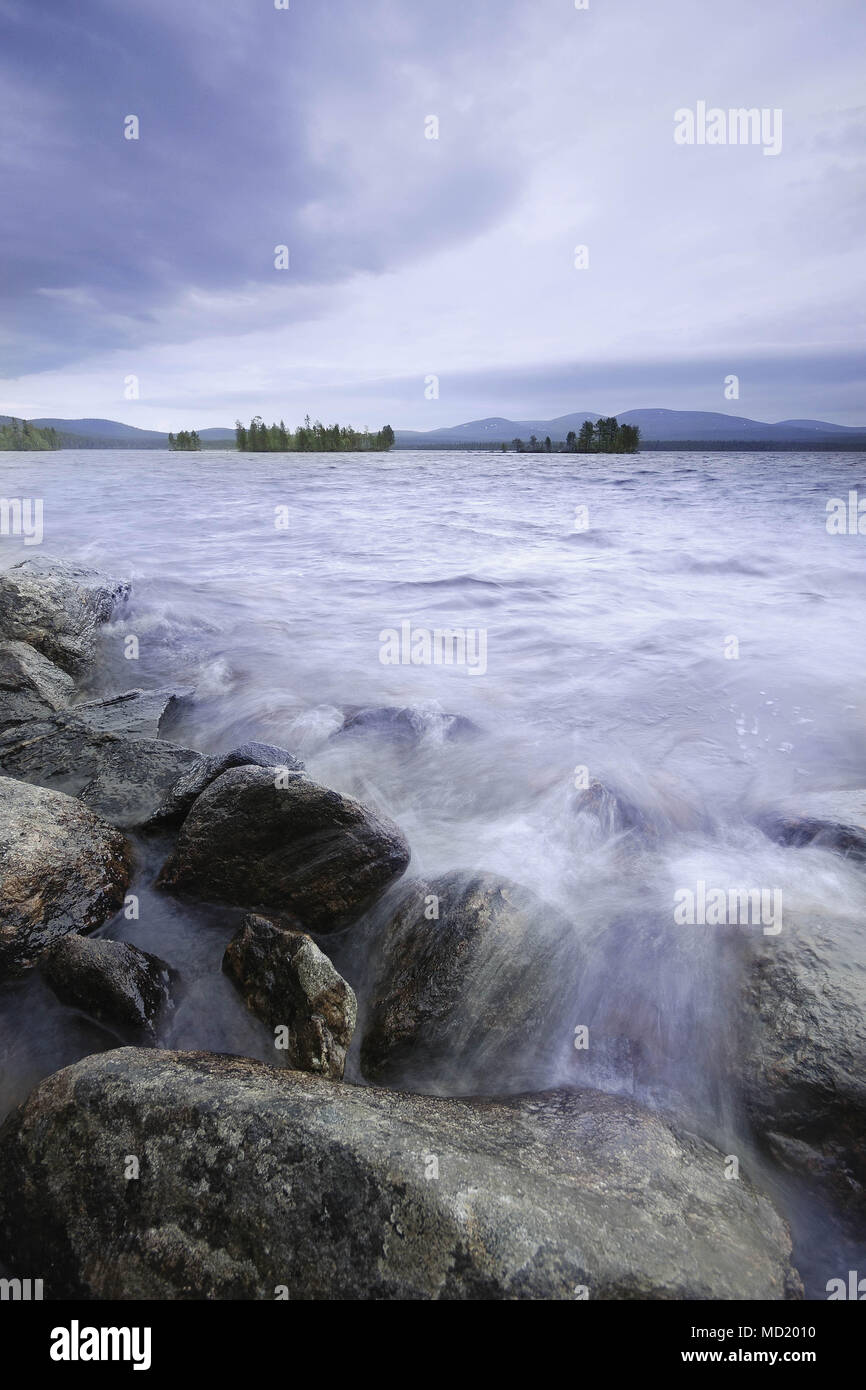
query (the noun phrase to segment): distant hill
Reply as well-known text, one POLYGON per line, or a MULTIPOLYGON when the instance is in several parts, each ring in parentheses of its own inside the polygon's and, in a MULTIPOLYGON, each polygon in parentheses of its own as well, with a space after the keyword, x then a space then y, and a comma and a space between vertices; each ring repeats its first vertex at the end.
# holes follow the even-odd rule
MULTIPOLYGON (((704 443, 727 442, 801 443, 805 446, 826 440, 837 444, 849 440, 861 447, 866 441, 866 427, 851 427, 813 420, 791 420, 769 423, 718 412, 677 411, 647 408, 617 413, 619 423, 639 426, 644 441, 664 442, 691 441, 704 443)), ((525 443, 533 433, 542 441, 548 434, 553 442, 564 442, 569 429, 578 432, 584 420, 597 421, 600 417, 597 412, 580 411, 548 420, 513 420, 497 417, 473 421, 460 425, 427 431, 396 431, 396 447, 431 447, 439 443, 498 444, 520 437, 525 443)))
MULTIPOLYGON (((30 421, 37 428, 53 428, 57 430, 63 448, 168 448, 168 433, 142 429, 116 421, 97 418, 74 419, 46 418, 30 421)), ((198 431, 200 439, 211 443, 234 442, 235 432, 233 428, 213 427, 198 431)), ((0 416, 0 423, 5 422, 9 417, 0 416)))

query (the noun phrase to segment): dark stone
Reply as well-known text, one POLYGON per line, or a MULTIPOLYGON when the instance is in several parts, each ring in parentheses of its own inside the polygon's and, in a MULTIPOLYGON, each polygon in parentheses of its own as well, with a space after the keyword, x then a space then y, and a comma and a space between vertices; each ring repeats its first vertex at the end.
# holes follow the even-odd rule
POLYGON ((866 859, 866 790, 856 790, 807 795, 799 798, 798 803, 767 810, 759 814, 758 823, 768 837, 783 845, 799 847, 811 844, 840 852, 860 861, 866 859))
POLYGON ((75 687, 71 677, 26 642, 2 641, 0 645, 0 730, 12 725, 41 718, 67 706, 74 697, 75 687))
POLYGON ((343 725, 330 737, 375 734, 397 743, 417 743, 426 737, 436 740, 455 740, 476 737, 483 731, 471 720, 464 716, 407 707, 385 707, 351 708, 346 711, 343 725))
POLYGON ((136 828, 150 822, 156 809, 181 776, 195 774, 202 762, 201 755, 163 740, 110 738, 99 747, 98 772, 80 793, 81 800, 113 824, 123 828, 136 828))
POLYGON ((302 772, 305 764, 293 754, 282 748, 258 742, 248 742, 222 755, 202 757, 196 766, 182 775, 172 787, 169 793, 149 818, 148 828, 159 829, 182 822, 199 795, 224 772, 234 767, 247 766, 282 767, 291 772, 302 772))
POLYGON ((282 1026, 288 1030, 288 1046, 280 1053, 287 1066, 341 1080, 343 1075, 346 1055, 355 1028, 357 1008, 354 992, 315 943, 304 933, 288 930, 260 917, 250 914, 224 953, 223 968, 237 986, 248 1007, 272 1029, 282 1026))
POLYGON ((144 1039, 154 1042, 159 1014, 170 1002, 170 971, 166 962, 125 942, 69 935, 56 942, 40 959, 40 970, 60 1002, 79 1008, 101 1023, 115 1026, 132 1040, 144 1039))
POLYGON ((532 1078, 551 1044, 558 1051, 573 1009, 581 971, 574 927, 559 911, 520 885, 488 873, 454 872, 427 882, 414 882, 375 945, 376 974, 363 1033, 360 1065, 369 1081, 456 1094, 501 1087, 505 1075, 515 1090, 532 1078), (431 918, 432 905, 438 907, 438 918, 431 918))
POLYGON ((95 656, 99 626, 110 618, 118 604, 128 596, 131 586, 126 582, 108 578, 78 564, 43 556, 26 559, 0 574, 0 636, 28 643, 62 668, 73 673, 87 666, 95 656))
POLYGON ((0 979, 33 966, 38 956, 58 937, 71 933, 94 930, 121 907, 130 872, 129 852, 122 835, 72 797, 6 778, 0 778, 0 979))
POLYGON ((293 913, 307 931, 326 932, 351 924, 377 899, 390 882, 405 871, 411 852, 398 826, 351 799, 307 780, 303 773, 276 777, 276 769, 242 766, 225 772, 198 797, 181 828, 175 851, 160 875, 160 885, 201 899, 251 908, 293 913))
POLYGON ((786 1226, 748 1174, 726 1182, 724 1155, 628 1100, 595 1092, 553 1092, 503 1101, 442 1099, 354 1086, 245 1059, 129 1048, 88 1058, 42 1082, 0 1132, 0 1259, 13 1269, 45 1271, 47 1298, 125 1299, 324 1300, 628 1300, 775 1300, 802 1295, 786 1226), (129 1155, 140 1159, 140 1180, 127 1180, 129 1155))

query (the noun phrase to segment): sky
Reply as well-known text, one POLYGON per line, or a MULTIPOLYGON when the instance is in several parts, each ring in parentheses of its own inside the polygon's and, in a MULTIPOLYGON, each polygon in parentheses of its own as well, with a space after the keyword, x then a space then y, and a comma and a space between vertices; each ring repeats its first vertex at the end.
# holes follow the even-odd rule
POLYGON ((294 425, 307 413, 333 422, 423 430, 489 416, 542 419, 585 409, 605 413, 645 407, 715 410, 767 420, 815 418, 866 426, 866 256, 866 91, 862 82, 866 9, 861 0, 725 0, 510 0, 286 0, 99 0, 0 0, 0 414, 108 418, 158 430, 229 425, 256 413, 294 425), (726 141, 680 144, 674 134, 702 101, 709 109, 755 108, 780 121, 781 149, 726 141))

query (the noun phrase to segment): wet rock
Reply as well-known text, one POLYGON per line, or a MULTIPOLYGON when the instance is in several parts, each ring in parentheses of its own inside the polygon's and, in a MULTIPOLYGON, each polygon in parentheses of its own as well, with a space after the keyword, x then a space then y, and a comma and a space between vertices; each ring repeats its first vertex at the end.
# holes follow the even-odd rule
POLYGON ((353 1086, 244 1059, 128 1048, 87 1058, 42 1082, 0 1132, 0 1258, 13 1268, 51 1272, 45 1295, 53 1298, 194 1299, 417 1300, 727 1299, 772 1300, 801 1296, 786 1226, 746 1173, 728 1183, 724 1155, 626 1099, 595 1092, 554 1092, 502 1101, 442 1099, 353 1086), (141 1181, 126 1181, 129 1154, 140 1157, 141 1181), (70 1154, 87 1154, 86 1164, 70 1162, 70 1154))
POLYGON ((40 968, 43 976, 61 1002, 79 1008, 100 1022, 117 1028, 129 1039, 154 1041, 156 1034, 156 1024, 161 1013, 170 1003, 170 971, 166 962, 126 942, 88 938, 78 935, 68 935, 57 942, 41 957, 40 968))
MULTIPOLYGON (((0 733, 0 771, 13 777, 77 794, 101 775, 104 765, 109 778, 117 767, 118 746, 126 747, 131 740, 155 740, 164 716, 175 700, 187 692, 170 689, 154 691, 133 691, 105 700, 87 702, 26 725, 17 725, 0 733)), ((129 755, 131 766, 138 755, 131 749, 129 755)), ((164 793, 164 785, 155 805, 164 793)))
POLYGON ((586 788, 580 789, 573 799, 572 808, 575 814, 584 816, 596 823, 603 834, 609 836, 633 832, 646 836, 654 835, 654 828, 646 814, 632 801, 593 777, 586 788))
POLYGON ((80 792, 80 799, 112 824, 125 829, 138 828, 149 822, 179 777, 195 774, 203 760, 198 753, 161 740, 130 740, 111 737, 100 745, 96 776, 80 792))
POLYGON ((149 828, 158 829, 182 821, 199 795, 224 772, 234 767, 247 766, 280 767, 294 773, 304 771, 304 763, 289 751, 272 745, 249 741, 225 754, 200 758, 198 764, 184 773, 172 787, 169 793, 150 817, 149 828))
POLYGON ((353 923, 406 868, 411 851, 396 824, 355 801, 307 780, 303 774, 277 774, 277 769, 243 766, 225 772, 197 798, 181 829, 176 848, 159 878, 162 886, 209 901, 294 914, 306 930, 327 932, 353 923))
POLYGON ((95 656, 99 627, 111 617, 116 607, 131 592, 129 583, 106 577, 81 565, 43 556, 26 559, 0 574, 0 636, 30 644, 62 668, 73 673, 85 667, 95 656))
POLYGON ((26 642, 3 640, 0 644, 0 730, 12 725, 41 718, 69 705, 75 694, 75 686, 70 676, 26 642))
POLYGON ((298 931, 287 930, 263 918, 250 914, 227 948, 222 967, 235 982, 248 1007, 272 1029, 283 1026, 288 1030, 283 1057, 287 1066, 340 1080, 343 1076, 346 1054, 355 1028, 357 1008, 354 992, 310 937, 298 931))
POLYGON ((840 1202, 862 1207, 866 1185, 866 952, 860 923, 846 925, 839 917, 830 922, 799 920, 787 914, 781 934, 752 941, 740 999, 741 1074, 747 1112, 760 1140, 786 1165, 828 1182, 840 1202))
POLYGON ((121 907, 131 867, 123 836, 75 800, 63 794, 0 777, 0 979, 29 968, 54 940, 69 933, 92 931, 121 907))
POLYGON ((866 789, 806 795, 795 802, 764 811, 758 815, 758 824, 770 838, 781 844, 799 847, 812 844, 838 851, 858 860, 866 860, 866 789))
POLYGON ((468 717, 416 707, 351 707, 346 711, 343 726, 332 734, 332 738, 373 734, 401 744, 416 744, 424 738, 440 741, 473 738, 483 731, 468 717))
POLYGON ((377 969, 360 1049, 363 1075, 373 1082, 458 1094, 501 1087, 505 1076, 514 1090, 532 1081, 547 1054, 559 1051, 573 1012, 580 972, 580 956, 574 927, 559 911, 522 886, 492 874, 456 872, 425 882, 414 882, 374 946, 377 969))

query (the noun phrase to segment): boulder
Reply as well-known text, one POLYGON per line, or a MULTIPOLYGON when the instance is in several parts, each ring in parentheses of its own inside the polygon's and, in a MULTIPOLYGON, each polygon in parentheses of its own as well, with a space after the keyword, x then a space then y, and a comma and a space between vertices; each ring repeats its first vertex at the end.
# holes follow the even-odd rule
POLYGON ((375 944, 375 972, 361 1046, 361 1067, 370 1081, 455 1094, 502 1088, 502 1077, 508 1077, 514 1091, 532 1082, 546 1055, 557 1055, 570 1028, 580 973, 580 956, 573 923, 525 887, 492 874, 455 871, 427 882, 415 881, 375 944))
POLYGON ((130 740, 109 736, 100 744, 96 774, 80 793, 81 800, 111 823, 121 828, 132 829, 149 824, 155 812, 181 777, 195 775, 203 760, 198 753, 162 740, 141 739, 130 740))
POLYGON ((73 934, 62 938, 47 950, 40 959, 41 973, 61 1002, 79 1008, 101 1023, 115 1027, 132 1040, 155 1041, 157 1020, 170 1001, 170 971, 166 962, 126 942, 104 939, 95 939, 73 934))
POLYGON ((224 954, 223 967, 238 988, 248 1007, 272 1029, 286 1027, 288 1040, 281 1053, 287 1066, 341 1080, 343 1075, 346 1055, 356 1025, 357 1009, 355 994, 327 957, 306 934, 281 927, 261 917, 249 914, 224 954))
POLYGON ((419 707, 386 707, 351 707, 346 710, 343 725, 332 734, 332 738, 373 734, 399 744, 415 744, 426 738, 441 742, 476 737, 482 732, 478 725, 465 716, 449 714, 438 710, 419 707))
POLYGON ((121 907, 130 872, 129 852, 122 835, 74 799, 63 794, 0 777, 0 979, 29 968, 54 940, 69 933, 92 931, 121 907))
MULTIPOLYGON (((86 702, 34 722, 9 728, 0 734, 0 772, 16 778, 78 794, 105 770, 106 779, 116 778, 123 755, 118 748, 126 748, 134 740, 156 740, 164 714, 184 692, 173 690, 133 691, 105 700, 86 702)), ((129 750, 130 767, 137 761, 139 767, 147 754, 129 750)), ((175 779, 189 763, 189 758, 174 764, 175 779)), ((160 801, 167 786, 160 780, 154 805, 160 801)))
POLYGON ((777 807, 765 810, 758 815, 758 824, 770 838, 781 844, 799 847, 811 844, 838 851, 858 860, 866 859, 866 789, 806 795, 777 807))
POLYGON ((247 766, 281 767, 293 772, 304 771, 304 763, 289 751, 269 744, 248 742, 225 754, 200 758, 198 764, 183 774, 151 816, 148 828, 159 829, 182 821, 199 795, 224 772, 234 767, 247 766))
POLYGON ((761 1142, 786 1168, 806 1173, 828 1185, 842 1204, 862 1207, 866 1182, 866 951, 860 923, 806 921, 786 913, 783 930, 777 937, 753 939, 740 1000, 741 1075, 747 1113, 761 1142))
POLYGON ((129 595, 130 585, 126 582, 108 578, 83 566, 45 556, 27 558, 0 574, 0 636, 28 643, 65 670, 74 673, 87 666, 95 655, 99 626, 111 617, 117 605, 129 595))
POLYGON ((62 1299, 534 1300, 611 1299, 777 1300, 802 1295, 785 1224, 746 1172, 735 1182, 726 1181, 724 1155, 626 1099, 597 1092, 556 1092, 502 1101, 443 1099, 358 1087, 241 1058, 127 1048, 87 1058, 43 1081, 0 1131, 0 1259, 13 1269, 45 1271, 47 1298, 62 1299), (130 1155, 139 1159, 140 1180, 128 1180, 130 1155))
POLYGON ((75 693, 75 687, 71 677, 55 665, 28 643, 17 641, 1 641, 0 646, 0 730, 12 725, 41 718, 69 705, 75 693))
POLYGON ((307 780, 303 774, 278 774, 276 768, 245 766, 227 770, 197 798, 181 829, 175 850, 159 877, 162 886, 206 900, 257 909, 293 913, 307 931, 326 932, 352 924, 406 868, 411 853, 405 839, 396 824, 351 799, 307 780))

